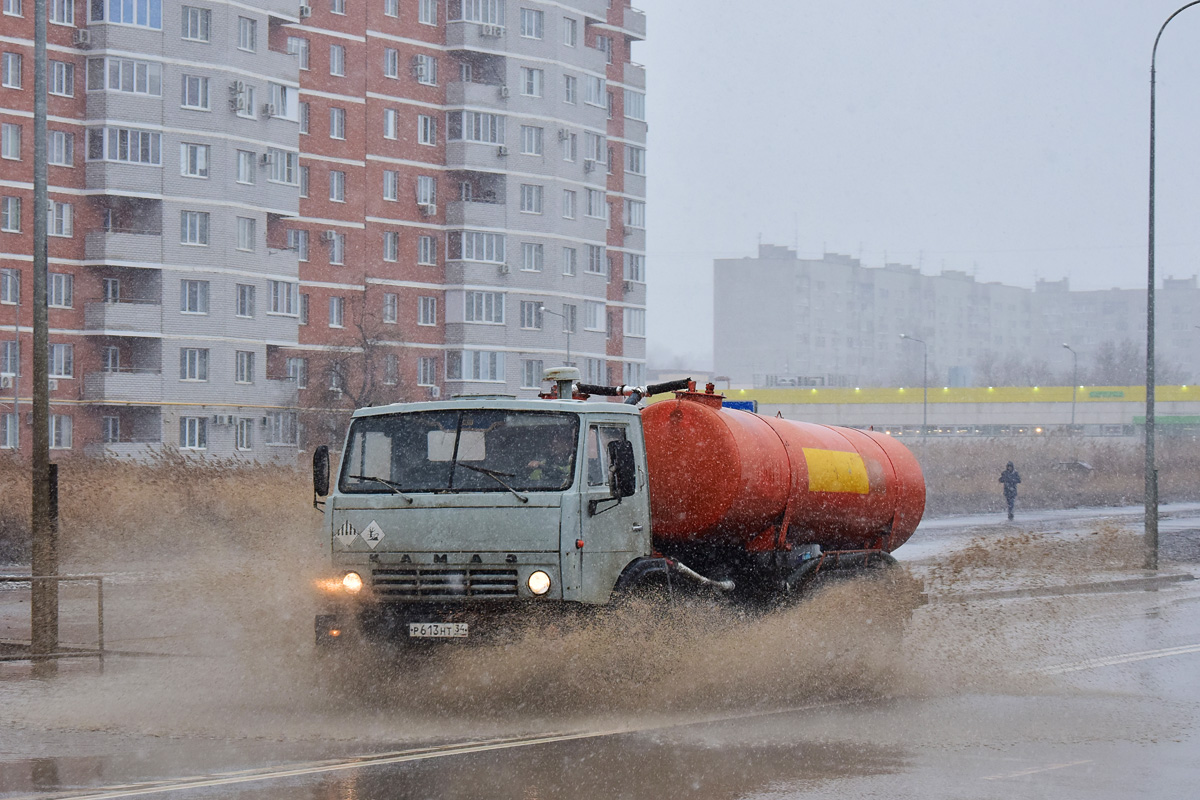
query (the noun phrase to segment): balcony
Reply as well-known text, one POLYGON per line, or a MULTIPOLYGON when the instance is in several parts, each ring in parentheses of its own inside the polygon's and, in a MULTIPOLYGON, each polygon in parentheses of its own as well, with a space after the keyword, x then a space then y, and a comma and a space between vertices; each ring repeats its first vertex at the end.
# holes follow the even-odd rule
POLYGON ((296 381, 290 378, 284 379, 268 379, 265 383, 265 389, 261 396, 257 397, 256 401, 267 405, 285 407, 295 407, 298 403, 298 389, 296 381))
POLYGON ((490 25, 469 21, 449 21, 446 26, 446 44, 452 49, 477 49, 489 51, 503 48, 505 37, 507 32, 504 26, 490 25))
POLYGON ((148 264, 156 268, 160 268, 162 261, 162 236, 160 232, 126 231, 115 230, 111 231, 90 231, 85 236, 85 259, 90 261, 117 262, 134 262, 148 264))
POLYGON ((623 29, 627 35, 636 40, 644 40, 646 37, 646 17, 644 11, 631 7, 626 7, 624 10, 623 29))
POLYGON ((498 201, 454 201, 447 204, 446 211, 446 224, 452 226, 496 228, 507 228, 507 211, 505 203, 498 201))
POLYGON ((646 71, 643 65, 632 62, 628 62, 623 65, 623 82, 629 87, 645 90, 646 85, 646 71))
POLYGON ((163 446, 161 440, 148 441, 95 442, 85 445, 85 454, 91 457, 139 460, 148 458, 160 452, 163 446))
POLYGON ((156 404, 161 402, 163 390, 163 383, 161 371, 156 369, 124 369, 117 371, 87 373, 84 378, 83 399, 92 402, 114 402, 156 404))
POLYGON ((458 140, 448 142, 446 146, 446 165, 452 169, 465 169, 501 172, 507 170, 507 147, 503 145, 458 140))
POLYGON ((118 302, 106 302, 86 303, 85 308, 85 330, 91 334, 119 335, 124 334, 161 334, 161 305, 152 301, 137 301, 123 300, 118 302))
POLYGON ((457 106, 462 105, 492 107, 496 105, 506 98, 502 94, 502 86, 483 83, 455 81, 449 84, 446 90, 446 101, 448 106, 457 106))

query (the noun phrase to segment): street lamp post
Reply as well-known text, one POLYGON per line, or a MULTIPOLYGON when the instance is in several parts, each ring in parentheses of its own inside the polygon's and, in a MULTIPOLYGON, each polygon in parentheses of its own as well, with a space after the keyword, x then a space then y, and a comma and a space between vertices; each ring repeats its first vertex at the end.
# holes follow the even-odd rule
POLYGON ((922 340, 907 335, 908 334, 899 334, 901 339, 918 343, 922 345, 923 349, 923 417, 922 436, 926 436, 928 431, 927 414, 928 385, 927 368, 928 363, 927 344, 922 340))
POLYGON ((571 366, 571 359, 570 355, 571 351, 570 343, 571 331, 567 323, 567 318, 564 313, 556 312, 548 309, 543 304, 539 306, 539 310, 544 313, 559 317, 563 320, 564 332, 566 335, 566 357, 565 366, 571 366))
POLYGON ((1078 370, 1077 353, 1072 349, 1068 343, 1063 343, 1063 347, 1072 353, 1073 359, 1073 380, 1072 385, 1073 391, 1072 398, 1071 423, 1071 432, 1074 433, 1075 423, 1076 402, 1078 385, 1078 370))
POLYGON ((1157 48, 1165 28, 1175 17, 1188 8, 1200 4, 1200 0, 1192 0, 1179 8, 1166 19, 1158 31, 1153 45, 1150 76, 1148 243, 1147 293, 1147 337, 1145 425, 1145 522, 1144 537, 1146 569, 1158 570, 1158 514, 1157 475, 1155 467, 1155 373, 1154 369, 1155 325, 1155 135, 1156 67, 1157 48))

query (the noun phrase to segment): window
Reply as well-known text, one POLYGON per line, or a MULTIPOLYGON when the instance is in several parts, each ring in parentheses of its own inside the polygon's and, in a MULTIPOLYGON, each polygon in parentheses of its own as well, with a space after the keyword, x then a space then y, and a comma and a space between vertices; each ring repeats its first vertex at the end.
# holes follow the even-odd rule
POLYGON ((393 170, 383 170, 383 199, 390 201, 398 201, 398 172, 393 170))
POLYGON ((52 0, 48 3, 49 21, 56 24, 67 25, 74 25, 74 0, 52 0))
POLYGON ((49 64, 48 89, 49 94, 70 97, 74 95, 74 64, 50 60, 49 64))
POLYGON ((606 161, 607 151, 605 137, 601 135, 592 133, 585 133, 585 149, 584 156, 585 160, 593 160, 602 163, 606 161))
POLYGON ((181 450, 206 450, 206 435, 207 419, 202 417, 180 417, 179 446, 181 450))
POLYGON ((646 152, 644 148, 626 145, 625 152, 625 171, 633 174, 644 175, 646 174, 645 160, 646 156, 646 152))
POLYGON ((418 115, 418 143, 426 145, 436 145, 436 121, 432 116, 424 115, 418 115))
POLYGON ((463 20, 492 25, 504 25, 505 21, 504 14, 504 5, 502 0, 461 0, 460 17, 463 20))
POLYGON ((626 308, 624 311, 624 335, 631 337, 645 337, 645 309, 626 308))
POLYGON ((436 240, 433 236, 425 235, 418 236, 418 254, 417 263, 420 265, 437 266, 436 240))
POLYGON ((641 229, 645 229, 645 213, 646 205, 644 201, 625 199, 625 225, 634 228, 641 229))
POLYGON ((181 211, 181 243, 186 245, 205 246, 209 244, 209 212, 181 211))
POLYGON ((298 61, 299 70, 309 70, 309 56, 310 48, 308 39, 303 37, 288 36, 286 45, 288 54, 297 55, 298 61))
POLYGON ((541 330, 543 326, 544 315, 543 314, 543 307, 541 301, 521 301, 521 329, 541 330))
POLYGON ((298 104, 299 126, 299 133, 307 136, 310 132, 310 104, 307 102, 301 102, 298 104))
POLYGON ((414 57, 413 64, 414 73, 418 83, 432 86, 437 85, 437 61, 435 57, 427 54, 419 54, 414 57))
POLYGON ((48 306, 59 308, 73 308, 73 275, 65 273, 50 273, 48 287, 48 306))
POLYGON ((419 175, 417 178, 417 189, 416 200, 419 205, 436 205, 436 180, 433 176, 419 175))
POLYGON ((307 359, 302 357, 288 357, 286 360, 286 370, 287 378, 296 382, 297 388, 306 388, 307 384, 308 368, 307 359))
POLYGON ((593 274, 605 274, 605 247, 596 245, 587 245, 588 261, 586 271, 593 274))
POLYGON ((269 148, 267 152, 267 158, 270 167, 269 180, 273 182, 294 185, 298 185, 299 154, 275 148, 269 148))
POLYGON ((570 219, 575 219, 577 212, 577 193, 572 190, 563 190, 562 213, 563 218, 570 219))
POLYGON ((522 360, 522 381, 521 388, 535 389, 539 389, 544 370, 542 360, 522 360))
POLYGON ((330 121, 329 136, 334 139, 345 140, 345 110, 341 108, 333 107, 330 110, 330 121))
MULTIPOLYGON (((5 196, 0 199, 0 231, 7 232, 21 232, 21 197, 5 196)), ((5 270, 5 276, 9 271, 5 270)))
POLYGON ((53 378, 73 378, 73 344, 50 344, 49 376, 53 378))
POLYGON ((73 234, 73 205, 59 202, 50 200, 48 211, 48 236, 70 238, 73 234))
POLYGON ((19 349, 18 342, 13 340, 3 342, 0 348, 0 374, 9 375, 14 375, 18 374, 19 366, 19 349))
POLYGON ((269 411, 266 415, 267 423, 265 435, 266 445, 298 445, 298 413, 290 411, 269 411))
POLYGON ((180 380, 189 381, 208 381, 207 371, 209 350, 205 348, 180 348, 180 380))
POLYGON ((102 90, 156 96, 161 96, 162 68, 160 63, 110 57, 109 59, 97 58, 89 59, 87 63, 89 92, 102 90))
POLYGON ((180 308, 182 313, 190 313, 207 314, 209 309, 209 282, 198 280, 181 280, 181 303, 180 308))
POLYGON ((113 443, 120 442, 120 418, 117 416, 104 416, 102 419, 102 440, 106 443, 113 443))
POLYGON ((125 128, 88 128, 88 159, 152 165, 161 165, 161 133, 125 128))
POLYGON ((384 109, 383 122, 383 132, 384 138, 391 139, 396 139, 398 135, 398 111, 395 109, 384 109))
POLYGON ((500 292, 476 291, 467 291, 465 295, 465 313, 464 318, 466 322, 497 324, 504 324, 504 294, 500 292))
POLYGON ((521 125, 521 150, 522 154, 533 155, 539 156, 543 155, 543 128, 535 126, 529 126, 521 125))
POLYGON ((577 273, 577 252, 576 248, 570 247, 563 247, 563 254, 562 270, 564 275, 573 276, 577 273))
POLYGON ((344 321, 344 297, 335 296, 329 298, 329 328, 342 328, 344 321))
POLYGON ((298 284, 284 281, 269 280, 268 285, 270 299, 269 314, 277 314, 291 316, 297 316, 298 298, 298 284))
POLYGON ((309 167, 305 166, 301 166, 299 169, 299 197, 306 198, 309 196, 309 167))
POLYGON ((385 231, 383 235, 383 260, 389 262, 397 262, 399 253, 399 233, 395 231, 385 231))
POLYGON ((345 49, 344 45, 330 44, 329 67, 329 73, 333 76, 345 76, 345 49))
POLYGON ((565 304, 562 306, 563 328, 563 333, 577 333, 577 306, 573 304, 565 304))
POLYGON ((399 381, 399 356, 393 353, 385 354, 383 382, 386 385, 396 385, 399 381))
POLYGON ((604 219, 606 217, 607 211, 607 205, 605 201, 605 194, 602 190, 586 189, 586 207, 585 212, 588 217, 604 219))
POLYGON ((522 94, 526 96, 537 97, 543 97, 544 71, 540 69, 521 67, 521 80, 522 94))
POLYGON ((345 0, 330 0, 330 7, 331 13, 342 15, 345 15, 345 0))
POLYGON ((577 47, 577 20, 569 17, 563 17, 563 44, 569 47, 577 47))
POLYGON ((645 94, 627 89, 624 92, 624 113, 626 118, 642 121, 646 120, 645 111, 645 94))
POLYGON ((437 361, 436 357, 421 357, 418 361, 418 385, 423 386, 431 386, 436 384, 437 380, 437 361))
POLYGON ((237 48, 243 50, 253 52, 256 50, 256 21, 245 17, 238 17, 238 37, 237 48))
POLYGON ((121 368, 120 363, 120 346, 104 346, 102 350, 102 372, 109 373, 115 373, 120 372, 121 368))
POLYGON ((389 324, 396 324, 398 317, 398 295, 394 293, 384 293, 383 297, 382 322, 389 324))
POLYGON ((294 120, 297 118, 293 115, 293 108, 297 107, 295 96, 298 89, 280 84, 268 83, 269 97, 268 103, 274 107, 272 116, 294 120))
POLYGON ((309 325, 309 294, 307 293, 299 295, 299 315, 298 319, 300 325, 309 325))
POLYGON ((466 111, 449 112, 448 119, 449 130, 448 135, 449 140, 462 140, 492 144, 504 144, 504 116, 482 112, 466 111))
POLYGON ((254 379, 254 352, 250 351, 235 351, 235 383, 252 383, 254 379))
POLYGON ((255 251, 256 220, 253 218, 237 217, 237 236, 236 249, 243 251, 255 251))
POLYGON ((385 76, 391 78, 399 78, 399 52, 393 48, 384 48, 384 55, 383 71, 385 76))
POLYGON ((12 413, 4 413, 0 418, 0 449, 14 449, 18 446, 17 421, 17 415, 12 413))
POLYGON ((577 150, 578 136, 574 133, 568 133, 566 136, 560 139, 560 143, 562 150, 564 161, 573 162, 577 161, 577 150))
POLYGON ((329 200, 336 202, 345 202, 345 172, 336 170, 331 170, 329 174, 329 200))
POLYGON ((606 35, 598 35, 596 38, 596 48, 606 54, 606 63, 613 64, 613 39, 606 35))
POLYGON ((437 297, 422 296, 418 298, 418 325, 425 326, 435 326, 437 323, 437 297))
POLYGON ((585 358, 586 367, 584 371, 587 382, 595 384, 603 384, 606 380, 604 373, 604 360, 595 358, 585 358))
POLYGON ((208 9, 185 6, 182 9, 182 39, 207 43, 210 39, 210 28, 211 14, 208 9))
POLYGON ((431 25, 437 25, 437 0, 419 0, 418 13, 418 22, 422 24, 431 25))
POLYGON ((330 248, 329 263, 332 265, 343 265, 345 262, 345 234, 334 232, 329 241, 330 248))
POLYGON ((236 422, 235 437, 235 446, 238 451, 248 451, 252 449, 252 445, 254 425, 254 420, 247 418, 238 418, 236 422))
POLYGON ((578 81, 577 77, 570 75, 564 75, 564 102, 571 104, 576 104, 578 100, 578 81))
POLYGON ((629 253, 624 253, 624 280, 639 282, 645 282, 645 256, 629 253))
POLYGON ((201 76, 182 75, 182 94, 181 105, 185 108, 209 110, 209 78, 201 76))
POLYGON ((505 356, 504 352, 466 350, 447 352, 447 380, 498 381, 503 381, 505 372, 505 356))
POLYGON ((52 449, 72 449, 72 419, 69 415, 51 414, 49 422, 49 444, 52 449))
POLYGON ((464 61, 459 63, 459 81, 465 83, 470 83, 474 82, 474 73, 473 66, 470 62, 464 61))
POLYGON ((6 15, 19 16, 23 16, 22 0, 4 0, 3 7, 3 13, 6 15))
POLYGON ((605 329, 605 304, 601 302, 591 301, 584 301, 584 330, 601 331, 605 329))
POLYGON ((384 0, 384 15, 392 17, 399 17, 399 0, 384 0))
POLYGON ((306 262, 309 260, 309 232, 306 230, 288 229, 287 234, 287 244, 288 248, 296 252, 299 261, 306 262))
POLYGON ((520 188, 520 210, 525 213, 541 214, 543 205, 543 187, 539 185, 522 184, 520 188))
POLYGON ((22 88, 22 55, 18 53, 4 52, 0 61, 0 84, 5 88, 22 88))
POLYGON ((161 30, 162 24, 162 0, 139 0, 135 3, 130 0, 91 0, 91 22, 106 22, 144 27, 161 30), (107 8, 107 17, 104 13, 107 8))
POLYGON ((538 272, 542 271, 544 263, 544 246, 539 243, 527 243, 522 243, 522 270, 527 271, 534 271, 538 272))
POLYGON ((505 239, 502 234, 473 231, 451 232, 449 240, 451 258, 472 261, 481 261, 491 263, 505 263, 505 239))
POLYGON ((181 161, 181 174, 188 177, 207 178, 209 173, 209 145, 182 143, 180 147, 181 161))
POLYGON ((120 278, 102 278, 102 293, 103 301, 107 303, 115 303, 120 302, 121 295, 120 282, 120 278))
POLYGON ((544 12, 540 10, 520 8, 520 33, 522 37, 541 39, 543 38, 544 21, 544 12))
POLYGON ((237 284, 235 290, 235 314, 239 317, 252 318, 255 314, 255 288, 253 285, 237 284))
POLYGON ((604 79, 598 76, 586 76, 586 90, 585 103, 595 106, 604 107, 606 102, 605 97, 605 83, 604 79))
POLYGON ((255 155, 253 152, 238 150, 236 160, 236 182, 246 184, 254 184, 256 175, 255 170, 255 155))

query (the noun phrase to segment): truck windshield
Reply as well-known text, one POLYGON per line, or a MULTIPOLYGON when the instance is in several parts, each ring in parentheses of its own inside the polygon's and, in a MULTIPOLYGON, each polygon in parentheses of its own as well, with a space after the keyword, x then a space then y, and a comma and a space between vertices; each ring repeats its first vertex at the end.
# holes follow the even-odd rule
POLYGON ((339 488, 342 493, 455 492, 560 491, 571 487, 574 477, 579 428, 578 417, 569 413, 470 409, 437 411, 363 417, 353 422, 341 470, 339 488))

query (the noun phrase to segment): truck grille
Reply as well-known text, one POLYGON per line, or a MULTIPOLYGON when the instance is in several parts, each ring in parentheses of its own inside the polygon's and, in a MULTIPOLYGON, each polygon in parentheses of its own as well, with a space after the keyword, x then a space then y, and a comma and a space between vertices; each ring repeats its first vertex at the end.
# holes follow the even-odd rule
POLYGON ((381 597, 403 599, 449 597, 517 597, 517 573, 516 569, 490 568, 445 568, 383 567, 375 566, 372 575, 374 592, 381 597))

